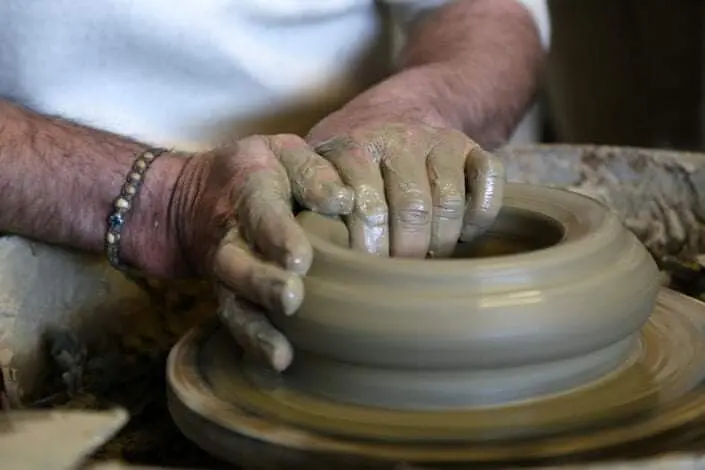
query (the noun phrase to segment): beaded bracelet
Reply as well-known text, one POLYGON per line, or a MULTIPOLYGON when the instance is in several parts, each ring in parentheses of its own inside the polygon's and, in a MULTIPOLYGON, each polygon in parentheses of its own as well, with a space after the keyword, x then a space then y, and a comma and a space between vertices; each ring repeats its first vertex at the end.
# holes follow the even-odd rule
POLYGON ((127 272, 128 268, 120 262, 120 244, 121 234, 125 224, 127 215, 133 204, 134 199, 138 194, 142 184, 145 174, 155 159, 169 150, 156 147, 155 149, 150 149, 140 154, 136 159, 128 175, 119 195, 115 200, 113 204, 114 212, 110 214, 107 220, 107 230, 105 238, 105 252, 108 260, 112 266, 121 271, 127 272))

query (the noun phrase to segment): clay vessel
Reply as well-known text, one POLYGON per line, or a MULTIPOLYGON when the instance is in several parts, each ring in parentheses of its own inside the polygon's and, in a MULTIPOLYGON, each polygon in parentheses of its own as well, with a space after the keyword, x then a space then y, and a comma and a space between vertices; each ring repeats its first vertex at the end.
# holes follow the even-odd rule
POLYGON ((653 309, 659 285, 657 266, 648 252, 605 206, 590 198, 564 190, 510 183, 506 189, 504 206, 492 230, 470 245, 459 245, 453 258, 421 260, 381 258, 348 250, 348 233, 343 222, 312 213, 302 213, 298 219, 308 234, 315 250, 314 263, 305 281, 306 295, 302 307, 293 317, 275 316, 272 321, 292 340, 297 355, 286 377, 291 384, 312 393, 339 401, 377 406, 415 409, 496 405, 561 392, 597 380, 626 362, 635 349, 635 335, 653 309))

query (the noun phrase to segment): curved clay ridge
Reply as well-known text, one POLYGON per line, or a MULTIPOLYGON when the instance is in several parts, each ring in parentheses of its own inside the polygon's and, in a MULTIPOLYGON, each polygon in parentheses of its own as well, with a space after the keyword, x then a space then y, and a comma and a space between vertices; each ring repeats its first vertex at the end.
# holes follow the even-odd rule
POLYGON ((632 335, 643 325, 652 311, 659 286, 657 266, 647 251, 607 208, 593 199, 567 191, 536 186, 508 184, 499 225, 509 224, 521 214, 548 220, 551 227, 558 227, 562 236, 556 245, 528 253, 476 259, 419 260, 381 258, 347 250, 347 232, 342 222, 309 212, 298 216, 314 247, 314 262, 305 282, 305 301, 296 316, 274 316, 273 321, 290 338, 297 352, 295 361, 287 376, 296 386, 333 399, 387 407, 424 408, 489 405, 563 391, 601 377, 627 359, 633 346, 632 335))

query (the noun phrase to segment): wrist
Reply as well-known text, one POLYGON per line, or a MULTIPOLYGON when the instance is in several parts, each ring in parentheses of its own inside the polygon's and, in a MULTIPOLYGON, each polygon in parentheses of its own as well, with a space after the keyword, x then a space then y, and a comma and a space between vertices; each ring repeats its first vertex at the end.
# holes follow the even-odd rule
MULTIPOLYGON (((509 103, 503 102, 505 96, 496 100, 496 91, 488 95, 483 95, 482 90, 491 88, 487 83, 487 77, 477 71, 447 62, 440 62, 431 64, 412 67, 394 76, 370 90, 370 97, 365 99, 375 102, 380 108, 399 109, 414 109, 419 121, 434 127, 452 129, 462 132, 471 137, 484 148, 493 149, 505 143, 531 100, 513 100, 509 103)), ((527 93, 525 97, 530 98, 533 94, 527 93)))
POLYGON ((167 152, 156 159, 145 174, 143 182, 131 208, 121 236, 120 245, 120 254, 121 262, 142 272, 147 276, 160 277, 173 277, 184 271, 178 235, 171 209, 173 197, 179 178, 187 160, 182 154, 167 152))
POLYGON ((357 96, 337 111, 325 118, 310 131, 307 137, 308 143, 314 147, 333 137, 347 133, 351 129, 368 126, 372 124, 421 124, 437 128, 461 130, 452 113, 439 105, 424 82, 424 75, 411 71, 405 71, 378 84, 357 96))
POLYGON ((463 122, 456 106, 449 106, 451 90, 447 88, 449 70, 445 64, 432 64, 408 69, 396 74, 366 91, 349 103, 345 108, 356 108, 363 107, 376 109, 381 113, 391 114, 401 116, 402 120, 414 120, 433 127, 462 130, 463 122))

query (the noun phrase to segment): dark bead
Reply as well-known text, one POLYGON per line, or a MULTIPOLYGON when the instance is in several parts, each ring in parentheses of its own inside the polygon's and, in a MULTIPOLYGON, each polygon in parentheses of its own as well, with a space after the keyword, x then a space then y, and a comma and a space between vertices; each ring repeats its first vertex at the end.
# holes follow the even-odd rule
POLYGON ((123 214, 119 213, 115 213, 110 216, 108 220, 109 225, 111 231, 119 229, 124 223, 124 218, 123 214))

